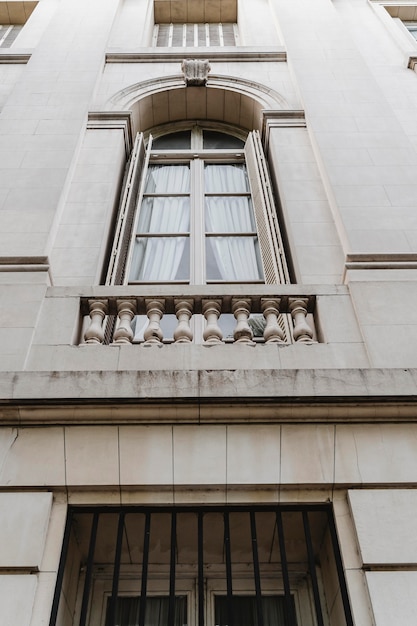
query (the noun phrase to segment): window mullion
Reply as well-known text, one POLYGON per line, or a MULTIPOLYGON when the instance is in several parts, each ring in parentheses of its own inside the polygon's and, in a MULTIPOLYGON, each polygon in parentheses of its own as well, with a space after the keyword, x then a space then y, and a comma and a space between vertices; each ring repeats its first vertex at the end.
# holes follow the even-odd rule
POLYGON ((200 159, 194 159, 191 163, 191 238, 191 284, 205 284, 205 243, 204 236, 205 232, 204 225, 204 162, 200 159))

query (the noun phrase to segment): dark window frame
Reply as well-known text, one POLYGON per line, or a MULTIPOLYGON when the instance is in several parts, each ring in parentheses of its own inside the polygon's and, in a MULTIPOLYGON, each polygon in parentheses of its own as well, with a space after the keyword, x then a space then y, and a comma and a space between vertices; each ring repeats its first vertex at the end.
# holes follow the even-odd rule
POLYGON ((56 626, 58 612, 73 521, 79 515, 88 514, 93 516, 90 531, 88 557, 86 565, 84 587, 79 626, 86 626, 94 562, 94 551, 100 514, 118 514, 117 534, 110 604, 110 616, 114 615, 118 594, 122 546, 125 516, 129 514, 141 514, 145 516, 141 584, 141 597, 145 599, 141 605, 140 626, 144 626, 148 571, 149 541, 152 514, 166 513, 171 514, 169 584, 170 607, 168 621, 168 626, 174 626, 176 566, 176 537, 177 515, 183 513, 195 513, 198 518, 198 553, 197 574, 198 586, 197 609, 197 626, 204 626, 205 605, 204 588, 203 516, 212 513, 222 513, 224 522, 224 546, 228 603, 230 612, 229 625, 234 626, 233 617, 233 591, 232 556, 230 548, 230 539, 229 516, 235 513, 249 514, 252 540, 254 580, 257 604, 258 626, 263 626, 259 565, 257 553, 256 526, 256 513, 275 512, 281 563, 281 579, 283 583, 287 626, 296 626, 296 620, 286 553, 282 516, 287 512, 296 512, 302 515, 308 561, 308 568, 313 596, 316 621, 318 626, 324 626, 309 516, 318 512, 326 515, 338 580, 344 611, 346 626, 354 626, 333 513, 332 504, 302 505, 283 504, 266 506, 261 505, 245 506, 134 506, 69 506, 59 567, 49 626, 56 626))

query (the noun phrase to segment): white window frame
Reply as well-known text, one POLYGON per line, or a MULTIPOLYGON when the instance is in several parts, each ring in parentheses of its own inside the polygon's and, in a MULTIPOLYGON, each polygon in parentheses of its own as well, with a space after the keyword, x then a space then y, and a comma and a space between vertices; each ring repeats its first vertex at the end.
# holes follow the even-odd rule
MULTIPOLYGON (((89 617, 87 621, 89 626, 105 626, 108 599, 111 595, 112 589, 111 572, 107 575, 105 571, 97 572, 94 579, 89 617)), ((294 601, 297 622, 297 626, 317 626, 311 588, 307 579, 300 579, 292 584, 292 594, 294 601)), ((194 626, 198 623, 197 604, 197 581, 191 569, 184 568, 182 572, 182 577, 176 581, 176 595, 187 596, 187 626, 194 626)), ((217 571, 214 567, 211 576, 206 579, 205 625, 210 626, 215 626, 215 597, 220 595, 224 596, 227 592, 224 572, 217 571)), ((127 566, 121 568, 119 583, 119 597, 129 597, 140 596, 140 580, 137 575, 137 571, 127 566)), ((147 596, 152 597, 168 596, 167 585, 169 574, 161 571, 160 577, 149 578, 147 596)), ((282 580, 275 578, 273 574, 268 577, 265 573, 262 577, 262 596, 284 596, 284 590, 282 580)), ((243 573, 240 577, 236 575, 233 580, 233 596, 256 596, 248 578, 243 573)), ((84 581, 81 576, 78 595, 81 596, 84 581)), ((74 624, 79 620, 78 607, 75 617, 74 624)))
MULTIPOLYGON (((112 589, 111 575, 106 576, 106 574, 97 572, 94 580, 89 618, 87 622, 89 626, 105 626, 108 599, 111 595, 112 589)), ((195 623, 196 617, 196 583, 192 576, 188 576, 184 578, 176 581, 176 595, 180 596, 185 595, 187 598, 187 620, 188 626, 195 623)), ((140 596, 141 590, 140 585, 140 581, 137 575, 137 571, 131 572, 127 566, 121 570, 119 585, 119 591, 118 596, 124 597, 140 596)), ((169 572, 161 573, 160 578, 149 579, 148 584, 147 596, 152 597, 169 596, 167 589, 167 580, 169 580, 169 572)), ((80 619, 77 615, 74 624, 80 619)), ((82 584, 80 580, 80 588, 82 594, 82 584)))
MULTIPOLYGON (((245 162, 249 180, 264 276, 259 282, 263 284, 285 284, 290 282, 289 273, 285 257, 282 238, 278 224, 266 160, 264 156, 259 131, 252 131, 248 135, 244 150, 202 150, 192 143, 190 150, 172 151, 152 151, 152 139, 150 135, 146 151, 143 134, 138 134, 135 143, 123 190, 106 280, 106 285, 129 284, 129 269, 133 252, 134 241, 144 190, 147 169, 152 158, 160 162, 183 162, 196 157, 202 160, 212 162, 245 162)), ((196 251, 191 249, 190 271, 195 271, 195 275, 190 276, 189 284, 202 284, 201 277, 203 273, 198 263, 205 263, 201 258, 201 250, 196 251)), ((202 189, 194 189, 195 196, 203 202, 202 189)), ((203 209, 197 212, 198 219, 203 220, 203 209)))

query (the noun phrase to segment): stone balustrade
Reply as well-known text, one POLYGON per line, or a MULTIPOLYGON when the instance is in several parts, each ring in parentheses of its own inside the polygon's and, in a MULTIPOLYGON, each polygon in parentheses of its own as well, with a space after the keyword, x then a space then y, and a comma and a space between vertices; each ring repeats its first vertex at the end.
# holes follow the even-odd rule
POLYGON ((147 293, 137 295, 127 287, 119 287, 110 296, 103 287, 103 295, 96 287, 94 297, 81 297, 81 314, 89 319, 82 340, 88 344, 112 343, 118 345, 141 343, 146 346, 159 345, 163 343, 189 343, 194 341, 208 345, 227 343, 239 343, 253 345, 257 343, 315 343, 314 322, 315 295, 291 295, 287 293, 273 292, 271 288, 248 288, 245 293, 240 286, 234 291, 234 286, 223 287, 217 291, 211 286, 194 288, 190 286, 176 288, 178 295, 173 294, 173 287, 156 290, 154 285, 147 293), (163 322, 164 315, 174 319, 174 330, 169 337, 164 335, 163 322), (139 340, 133 330, 137 316, 145 320, 143 332, 139 340), (225 333, 223 321, 228 318, 229 333, 225 333), (200 324, 193 324, 193 318, 200 318, 200 324), (230 332, 230 323, 233 328, 230 332))

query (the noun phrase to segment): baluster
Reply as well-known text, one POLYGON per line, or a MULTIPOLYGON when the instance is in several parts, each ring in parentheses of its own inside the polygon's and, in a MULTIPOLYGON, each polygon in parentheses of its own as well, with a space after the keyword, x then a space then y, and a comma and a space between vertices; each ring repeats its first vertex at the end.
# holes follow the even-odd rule
POLYGON ((176 314, 178 321, 178 325, 174 332, 174 339, 176 343, 190 343, 194 337, 190 325, 190 320, 193 312, 194 300, 174 300, 176 314))
POLYGON ((84 339, 87 344, 102 344, 104 337, 103 320, 108 313, 108 300, 88 300, 90 319, 91 317, 91 322, 84 335, 84 339))
POLYGON ((289 298, 289 307, 294 323, 293 337, 296 342, 313 343, 313 332, 306 320, 307 313, 308 299, 306 298, 289 298))
POLYGON ((266 321, 266 326, 264 332, 264 340, 268 343, 285 343, 285 336, 283 331, 279 325, 278 320, 279 310, 281 299, 277 298, 278 299, 261 299, 261 308, 266 321))
POLYGON ((248 323, 248 319, 251 311, 251 300, 242 300, 232 299, 232 310, 237 322, 233 335, 235 342, 245 343, 249 345, 256 345, 253 341, 253 333, 248 323))
POLYGON ((134 336, 131 326, 132 321, 136 311, 136 302, 133 300, 117 300, 117 308, 119 319, 119 323, 113 337, 113 342, 117 344, 131 344, 134 336))
POLYGON ((212 345, 222 343, 223 334, 218 324, 218 320, 221 313, 221 300, 207 300, 203 302, 202 312, 206 320, 206 326, 203 334, 204 344, 212 345))
POLYGON ((162 319, 164 312, 164 300, 145 300, 147 314, 149 321, 148 326, 144 332, 144 337, 145 341, 143 345, 145 346, 160 345, 163 338, 163 333, 160 327, 160 320, 162 319))

